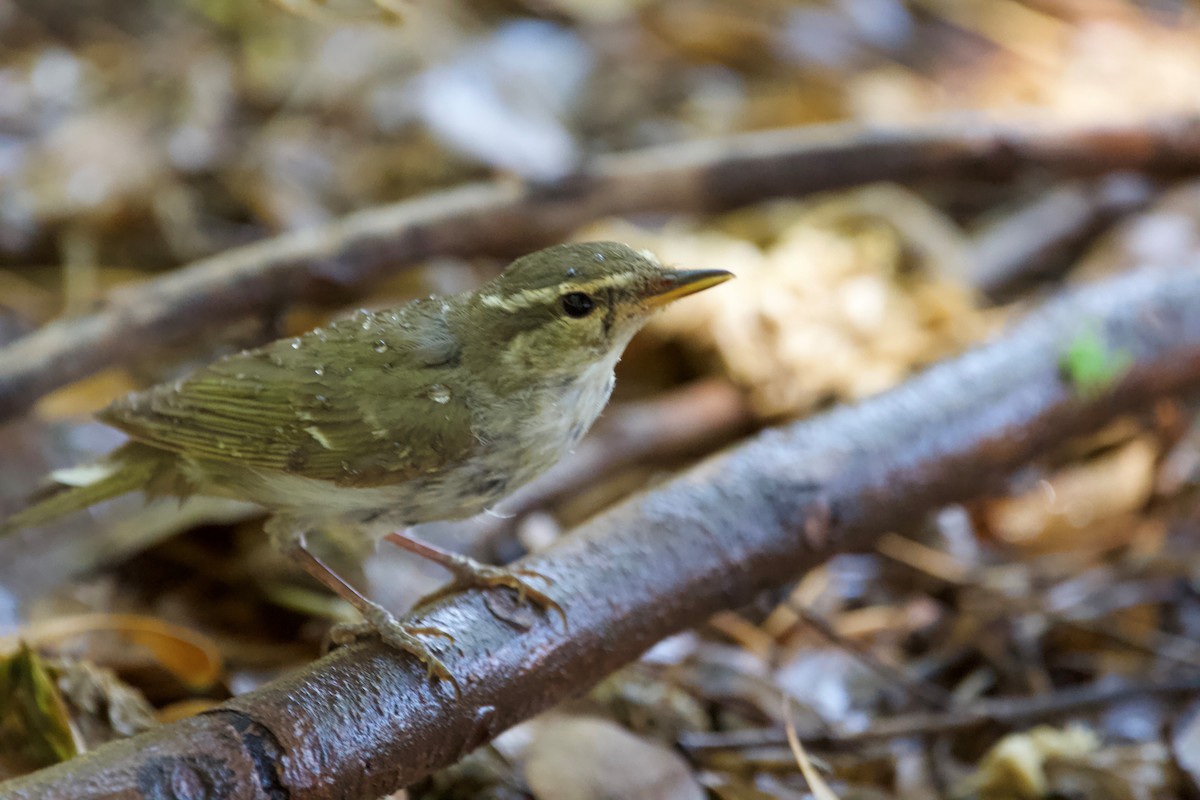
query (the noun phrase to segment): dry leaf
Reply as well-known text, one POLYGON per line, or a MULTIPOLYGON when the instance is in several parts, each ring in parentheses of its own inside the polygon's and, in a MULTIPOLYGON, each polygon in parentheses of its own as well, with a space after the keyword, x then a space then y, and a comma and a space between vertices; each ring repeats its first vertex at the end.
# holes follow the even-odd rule
POLYGON ((75 718, 84 732, 90 746, 115 738, 135 735, 155 725, 154 711, 143 695, 123 682, 111 671, 86 662, 66 659, 55 659, 51 666, 56 679, 56 685, 73 710, 77 712, 75 718))
POLYGON ((654 742, 639 737, 603 718, 553 716, 538 721, 534 727, 533 739, 525 753, 525 776, 536 800, 607 800, 614 797, 623 800, 703 800, 705 795, 686 761, 674 752, 654 742))
POLYGON ((1152 493, 1158 445, 1149 437, 1141 437, 1084 463, 1064 468, 1025 494, 989 502, 982 513, 987 526, 996 537, 1007 543, 1031 552, 1076 550, 1086 543, 1088 548, 1106 549, 1127 540, 1138 530, 1132 515, 1144 505, 1152 493))
MULTIPOLYGON (((219 679, 223 670, 221 655, 214 642, 193 630, 152 617, 132 614, 112 614, 99 613, 49 619, 30 625, 20 633, 21 640, 33 643, 42 648, 51 647, 58 653, 85 653, 90 660, 100 664, 127 665, 138 660, 139 654, 147 654, 193 691, 203 691, 213 686, 219 679)), ((0 638, 0 652, 13 646, 15 637, 0 638)))
POLYGON ((1099 741, 1094 732, 1081 726, 1060 729, 1047 726, 1038 726, 1027 732, 1006 736, 993 746, 980 763, 978 771, 967 780, 965 790, 978 792, 980 797, 991 800, 1036 800, 1046 795, 1048 784, 1045 769, 1048 759, 1081 759, 1099 748, 1099 741))
POLYGON ((1018 800, 1055 797, 1084 798, 1091 800, 1168 800, 1180 796, 1167 748, 1160 742, 1100 747, 1097 734, 1078 725, 1064 730, 1042 726, 1028 732, 1007 736, 986 755, 979 771, 960 786, 955 796, 969 795, 987 800, 1018 800))

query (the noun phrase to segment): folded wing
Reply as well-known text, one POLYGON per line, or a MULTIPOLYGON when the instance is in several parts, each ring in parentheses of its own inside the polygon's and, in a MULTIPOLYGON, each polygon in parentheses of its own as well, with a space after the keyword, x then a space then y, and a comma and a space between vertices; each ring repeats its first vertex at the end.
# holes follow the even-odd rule
POLYGON ((395 312, 361 315, 293 340, 284 340, 221 360, 178 382, 157 386, 116 402, 99 415, 103 421, 127 432, 133 439, 198 462, 229 462, 264 471, 280 471, 349 486, 386 486, 436 471, 465 457, 477 443, 472 431, 468 398, 454 391, 458 356, 441 313, 420 303, 395 312))

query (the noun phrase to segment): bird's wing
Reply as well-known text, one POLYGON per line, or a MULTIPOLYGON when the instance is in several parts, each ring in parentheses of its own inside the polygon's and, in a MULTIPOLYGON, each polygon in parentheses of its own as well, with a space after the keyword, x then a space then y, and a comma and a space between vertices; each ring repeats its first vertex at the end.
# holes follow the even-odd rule
POLYGON ((436 471, 465 457, 476 445, 467 398, 454 392, 457 352, 440 304, 416 303, 398 311, 360 315, 294 339, 280 341, 221 360, 174 384, 163 384, 116 402, 99 415, 102 421, 124 430, 135 440, 199 461, 231 462, 266 471, 280 471, 349 486, 384 486, 436 471))

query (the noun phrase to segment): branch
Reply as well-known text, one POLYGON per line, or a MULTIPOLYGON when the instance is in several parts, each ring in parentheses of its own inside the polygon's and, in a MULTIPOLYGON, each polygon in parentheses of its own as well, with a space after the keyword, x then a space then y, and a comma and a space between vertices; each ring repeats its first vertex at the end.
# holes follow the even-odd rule
POLYGON ((109 297, 107 304, 90 315, 60 320, 0 350, 0 421, 24 410, 45 393, 109 366, 242 318, 276 308, 313 291, 323 281, 357 285, 434 255, 511 254, 556 241, 582 224, 600 216, 652 210, 716 211, 775 196, 792 196, 875 181, 908 181, 933 177, 988 177, 1002 181, 1018 170, 1041 168, 1068 175, 1098 174, 1118 169, 1180 173, 1200 171, 1200 121, 1190 117, 1157 122, 1085 127, 999 124, 945 118, 919 129, 885 130, 842 124, 751 133, 714 140, 683 143, 597 158, 588 170, 551 188, 522 185, 509 179, 477 184, 352 214, 326 226, 285 234, 207 258, 109 297))
POLYGON ((456 642, 441 654, 462 685, 460 698, 444 683, 431 683, 415 660, 370 642, 351 646, 209 712, 120 742, 0 787, 4 800, 209 797, 309 800, 379 796, 423 778, 508 728, 589 687, 667 635, 696 625, 718 610, 748 603, 762 590, 789 582, 835 553, 867 547, 883 532, 910 525, 931 509, 978 495, 1010 470, 1071 437, 1164 394, 1200 386, 1200 273, 1182 268, 1172 272, 1141 272, 1077 291, 1026 320, 994 343, 942 364, 886 394, 782 429, 770 430, 591 521, 544 553, 520 562, 554 579, 553 595, 569 616, 569 629, 500 592, 468 592, 440 602, 419 619, 453 634, 456 642), (1118 384, 1081 394, 1063 381, 1059 357, 1080 334, 1103 337, 1111 351, 1128 355, 1132 365, 1118 384))
POLYGON ((1149 181, 1126 173, 1089 181, 1075 181, 1057 186, 989 226, 974 237, 972 267, 968 282, 993 300, 1002 302, 1015 298, 1021 290, 1076 263, 1080 254, 1099 232, 1121 217, 1146 207, 1155 199, 1156 192, 1149 181))

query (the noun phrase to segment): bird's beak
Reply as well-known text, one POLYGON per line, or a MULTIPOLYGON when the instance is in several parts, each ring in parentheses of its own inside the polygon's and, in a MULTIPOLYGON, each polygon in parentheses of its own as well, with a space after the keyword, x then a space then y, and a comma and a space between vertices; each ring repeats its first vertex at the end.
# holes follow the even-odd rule
POLYGON ((649 288, 645 303, 653 307, 663 307, 681 298, 715 286, 734 277, 733 273, 723 270, 679 270, 665 273, 662 277, 656 280, 649 288))

